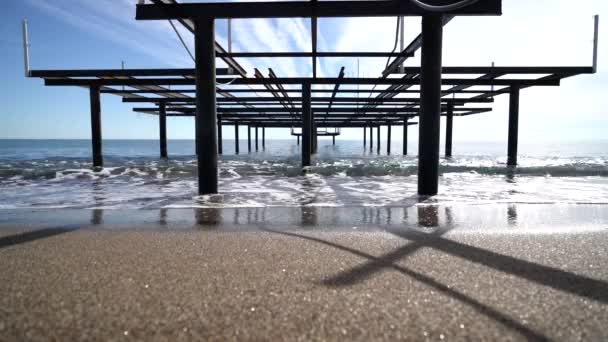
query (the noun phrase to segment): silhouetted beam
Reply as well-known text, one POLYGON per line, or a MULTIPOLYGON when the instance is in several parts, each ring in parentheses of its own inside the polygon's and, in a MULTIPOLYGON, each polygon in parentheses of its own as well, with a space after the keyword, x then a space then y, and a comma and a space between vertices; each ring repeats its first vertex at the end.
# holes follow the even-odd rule
MULTIPOLYGON (((442 74, 491 74, 493 73, 505 75, 510 74, 545 74, 566 75, 589 74, 593 72, 593 67, 580 67, 576 66, 572 67, 546 66, 524 66, 520 67, 516 66, 503 66, 499 67, 495 66, 447 66, 442 68, 442 74)), ((402 73, 406 74, 415 73, 420 73, 420 67, 404 67, 403 72, 392 72, 392 74, 398 74, 402 73)))
MULTIPOLYGON (((195 69, 192 68, 188 69, 86 69, 64 70, 30 70, 30 77, 48 78, 55 77, 122 77, 126 76, 131 77, 175 76, 188 77, 195 77, 195 69)), ((216 68, 216 75, 221 76, 229 75, 227 68, 216 68)))
MULTIPOLYGON (((327 103, 330 109, 333 103, 339 104, 345 102, 370 103, 370 102, 389 103, 420 103, 420 98, 368 98, 346 97, 311 97, 312 103, 327 103)), ((276 102, 278 105, 284 103, 284 98, 268 97, 228 97, 226 98, 218 98, 216 103, 241 103, 276 102)), ((193 98, 147 98, 142 97, 138 98, 123 98, 122 102, 129 103, 193 103, 197 100, 193 98)), ((456 98, 452 99, 448 98, 443 98, 442 103, 491 103, 495 101, 490 98, 481 99, 473 98, 456 98)), ((302 102, 302 97, 292 97, 287 99, 291 102, 302 102)))
MULTIPOLYGON (((346 78, 341 81, 336 78, 320 78, 314 79, 293 77, 295 78, 259 79, 246 78, 238 79, 234 79, 231 84, 236 85, 258 85, 278 83, 285 85, 306 83, 315 84, 335 84, 340 81, 343 84, 354 85, 379 85, 404 84, 419 85, 421 80, 415 79, 410 80, 396 79, 356 78, 346 78)), ((145 79, 45 79, 45 85, 50 86, 89 86, 93 85, 118 86, 122 85, 126 86, 185 85, 194 85, 195 79, 171 78, 147 78, 145 79)), ((485 85, 508 86, 514 85, 525 86, 560 86, 560 79, 478 79, 456 78, 445 78, 441 80, 443 85, 457 85, 480 86, 485 85)), ((218 78, 218 82, 222 83, 227 80, 218 78)))
MULTIPOLYGON (((223 57, 222 60, 237 73, 243 77, 246 77, 246 72, 243 67, 234 60, 233 58, 223 57)), ((194 22, 188 18, 183 18, 178 20, 184 27, 194 34, 195 32, 194 22)), ((167 4, 179 4, 174 0, 151 0, 151 2, 158 5, 158 4, 162 5, 167 4)), ((220 53, 224 53, 227 51, 216 41, 214 44, 216 54, 220 53)))
MULTIPOLYGON (((136 11, 136 20, 143 20, 189 19, 199 17, 224 18, 276 18, 315 17, 371 17, 420 16, 433 14, 409 1, 324 1, 313 3, 309 1, 269 2, 239 2, 217 3, 191 3, 166 5, 148 4, 138 4, 136 11)), ((477 2, 469 6, 445 13, 451 15, 502 15, 502 5, 500 0, 486 0, 477 2)), ((434 3, 448 4, 453 2, 442 0, 434 3)))
MULTIPOLYGON (((413 57, 415 53, 422 45, 422 34, 419 34, 402 52, 413 57)), ((382 73, 382 77, 386 77, 390 74, 395 72, 398 68, 408 57, 404 56, 405 57, 399 57, 392 61, 386 68, 382 73)), ((450 22, 454 17, 450 15, 445 15, 442 19, 443 26, 450 22)), ((416 71, 403 72, 406 74, 416 73, 420 73, 420 70, 416 71)))
MULTIPOLYGON (((123 90, 106 88, 101 90, 101 93, 116 94, 137 94, 160 93, 194 93, 195 89, 187 89, 159 90, 155 91, 151 90, 123 90)), ((358 94, 363 93, 367 94, 374 93, 382 93, 387 90, 343 89, 339 89, 336 93, 353 94, 358 94)), ((223 92, 238 93, 266 93, 273 92, 266 89, 257 89, 254 91, 249 88, 244 89, 233 89, 221 91, 218 90, 218 94, 222 95, 223 92)), ((503 94, 501 91, 473 90, 463 90, 461 91, 454 91, 454 93, 461 94, 487 94, 491 96, 503 94)), ((418 94, 420 90, 410 90, 404 89, 402 90, 396 90, 393 92, 408 94, 418 94)), ((333 89, 313 89, 310 93, 332 93, 333 89)), ((300 93, 300 89, 285 89, 285 93, 300 93)))
POLYGON ((224 53, 217 55, 220 56, 232 57, 251 58, 310 58, 314 56, 321 58, 346 58, 350 57, 369 58, 406 57, 413 57, 404 53, 394 52, 318 52, 314 53, 310 52, 233 52, 231 53, 224 53))

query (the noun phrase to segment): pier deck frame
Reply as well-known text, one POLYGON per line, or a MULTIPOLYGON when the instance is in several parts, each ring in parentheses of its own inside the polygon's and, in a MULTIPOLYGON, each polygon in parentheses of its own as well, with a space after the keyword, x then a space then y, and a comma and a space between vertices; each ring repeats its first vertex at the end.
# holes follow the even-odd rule
MULTIPOLYGON (((535 86, 558 86, 563 78, 597 71, 595 66, 588 67, 441 67, 442 28, 456 16, 501 15, 502 0, 486 0, 442 15, 425 11, 407 1, 329 1, 199 3, 180 4, 173 0, 151 0, 152 4, 138 4, 136 16, 138 20, 177 20, 195 35, 195 69, 67 70, 32 70, 29 76, 44 78, 47 86, 87 86, 91 91, 91 117, 94 166, 102 166, 100 93, 119 94, 126 103, 150 103, 153 107, 135 107, 133 111, 159 115, 161 156, 166 156, 166 117, 195 117, 199 194, 212 194, 218 191, 217 155, 222 153, 221 126, 235 126, 235 149, 238 154, 238 125, 256 128, 256 151, 258 146, 257 129, 262 127, 262 148, 265 149, 265 127, 302 127, 302 166, 309 166, 316 147, 316 127, 364 127, 364 142, 369 127, 369 148, 373 151, 373 127, 377 129, 377 148, 380 152, 380 125, 388 127, 387 153, 390 153, 391 126, 403 125, 403 155, 407 154, 407 126, 419 124, 419 195, 437 194, 439 150, 439 116, 446 116, 449 129, 446 133, 446 157, 451 155, 452 120, 454 116, 465 116, 489 112, 492 108, 477 105, 492 102, 495 95, 510 94, 508 165, 516 165, 519 104, 519 90, 535 86), (375 16, 422 16, 422 33, 404 50, 396 52, 319 52, 316 47, 316 29, 312 30, 312 52, 227 52, 215 43, 214 20, 220 18, 276 18, 309 17, 314 21, 320 17, 370 17, 375 16), (316 66, 311 77, 279 77, 270 69, 266 78, 256 69, 256 78, 249 78, 234 59, 240 57, 311 58, 315 67, 317 58, 330 57, 395 57, 380 78, 344 78, 344 68, 336 78, 316 78, 316 66), (422 67, 397 67, 422 48, 422 67), (385 89, 360 90, 348 89, 340 85, 378 85, 385 89), (215 68, 215 58, 222 58, 230 68, 215 68), (255 93, 272 95, 251 97, 251 85, 265 88, 256 88, 255 93), (451 74, 477 75, 476 78, 452 78, 451 74), (348 97, 343 95, 369 93, 371 98, 348 97), (333 89, 314 89, 318 85, 334 85, 333 89), (547 74, 541 78, 529 79, 530 74, 547 74), (389 78, 390 74, 403 76, 399 78, 389 78), (314 96, 328 92, 330 96, 314 96), (421 90, 410 89, 418 84, 421 90), (480 85, 491 89, 479 90, 480 85), (302 87, 297 90, 289 85, 302 87), (411 120, 418 117, 418 123, 411 120)), ((433 0, 438 4, 446 4, 449 0, 433 0)))

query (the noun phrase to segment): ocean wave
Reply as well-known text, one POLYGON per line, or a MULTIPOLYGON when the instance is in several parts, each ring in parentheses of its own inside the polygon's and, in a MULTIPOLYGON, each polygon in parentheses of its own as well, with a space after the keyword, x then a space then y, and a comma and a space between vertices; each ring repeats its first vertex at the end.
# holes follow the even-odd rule
MULTIPOLYGON (((0 183, 9 183, 29 181, 68 181, 81 180, 146 178, 159 179, 188 179, 196 177, 196 161, 191 159, 161 161, 136 159, 137 160, 121 160, 122 164, 115 162, 102 169, 93 169, 91 163, 85 160, 56 160, 0 162, 0 183)), ((463 158, 459 159, 442 160, 439 169, 440 175, 467 173, 496 176, 585 177, 608 177, 608 161, 596 158, 578 159, 524 159, 517 168, 507 167, 501 159, 481 158, 471 159, 463 158)), ((387 158, 374 160, 342 159, 334 161, 320 160, 314 165, 306 169, 306 172, 328 177, 412 176, 417 174, 417 160, 410 157, 405 159, 387 158)), ((258 161, 236 160, 220 161, 220 178, 233 179, 250 176, 291 177, 300 177, 303 173, 298 160, 268 160, 258 161)))

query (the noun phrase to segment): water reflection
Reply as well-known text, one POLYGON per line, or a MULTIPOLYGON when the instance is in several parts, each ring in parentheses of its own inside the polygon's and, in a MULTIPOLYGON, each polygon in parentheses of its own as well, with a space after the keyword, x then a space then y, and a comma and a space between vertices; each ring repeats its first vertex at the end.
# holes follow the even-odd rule
POLYGON ((439 226, 439 208, 436 206, 417 206, 418 220, 418 225, 424 227, 430 227, 430 228, 439 226))
POLYGON ((102 209, 93 209, 91 212, 91 216, 90 223, 93 225, 99 225, 103 224, 103 214, 104 210, 102 209))
POLYGON ((517 224, 517 210, 515 205, 509 205, 507 209, 507 218, 509 226, 516 226, 517 224))
POLYGON ((301 210, 301 222, 302 226, 314 226, 318 225, 317 207, 302 207, 301 210))
POLYGON ((213 208, 199 208, 194 210, 194 214, 196 225, 201 226, 210 227, 217 226, 222 224, 222 220, 221 209, 213 208))
POLYGON ((163 226, 166 226, 167 224, 167 209, 165 208, 163 208, 159 210, 159 224, 163 226))

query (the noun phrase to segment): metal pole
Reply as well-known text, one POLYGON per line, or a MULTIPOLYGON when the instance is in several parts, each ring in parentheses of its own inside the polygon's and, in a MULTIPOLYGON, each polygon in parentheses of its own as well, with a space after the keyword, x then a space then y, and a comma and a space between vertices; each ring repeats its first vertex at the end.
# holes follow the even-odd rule
POLYGON ((390 155, 391 153, 391 125, 390 121, 387 125, 387 155, 390 155))
POLYGON ((102 144, 102 137, 101 116, 100 93, 100 86, 90 86, 90 100, 91 122, 92 153, 93 159, 93 167, 103 167, 102 144))
POLYGON ((445 157, 448 158, 452 157, 452 142, 453 120, 453 104, 448 104, 447 108, 446 125, 446 129, 445 152, 445 157))
POLYGON ((377 129, 377 154, 380 154, 381 152, 381 126, 378 126, 377 129))
MULTIPOLYGON (((405 32, 404 27, 404 18, 402 15, 399 20, 400 20, 400 50, 398 51, 403 51, 405 48, 405 40, 404 36, 405 32)), ((403 73, 404 69, 404 65, 402 62, 399 67, 400 74, 401 73, 403 73)))
POLYGON ((519 94, 520 90, 519 86, 513 85, 510 89, 509 116, 508 139, 508 155, 507 166, 517 166, 518 133, 518 128, 519 106, 519 94))
POLYGON ((252 149, 251 138, 251 129, 250 125, 247 125, 247 131, 248 147, 248 151, 250 154, 252 149))
POLYGON ((200 195, 218 193, 218 171, 217 122, 216 93, 215 39, 214 18, 200 18, 195 21, 195 32, 194 36, 195 46, 196 88, 196 144, 198 148, 198 191, 200 195))
POLYGON ((240 151, 239 150, 239 129, 238 122, 239 121, 235 122, 235 154, 237 154, 238 155, 240 151))
POLYGON ((370 152, 373 151, 373 126, 370 126, 369 129, 369 136, 370 148, 370 152))
POLYGON ((223 154, 223 146, 222 127, 222 120, 220 119, 218 119, 217 123, 218 129, 217 127, 218 137, 218 154, 223 154))
POLYGON ((159 129, 160 151, 160 158, 168 158, 167 147, 167 140, 166 117, 166 102, 159 102, 159 129))
POLYGON ((367 143, 367 137, 366 133, 367 135, 367 129, 365 125, 363 128, 363 146, 366 147, 367 143))
POLYGON ((422 17, 422 31, 421 82, 421 111, 419 119, 419 147, 418 180, 418 194, 425 196, 437 195, 438 189, 439 144, 441 105, 442 50, 442 15, 427 15, 422 17))
POLYGON ((299 147, 300 143, 300 137, 298 134, 297 139, 297 144, 299 147))
POLYGON ((335 135, 332 135, 332 145, 335 145, 335 135))
POLYGON ((592 60, 593 73, 597 73, 598 55, 598 46, 599 24, 599 15, 595 15, 594 18, 594 28, 593 49, 593 62, 592 60))
POLYGON ((23 19, 22 27, 23 35, 23 39, 24 61, 25 76, 28 77, 30 76, 30 70, 29 49, 29 42, 28 29, 27 20, 23 19))
POLYGON ((257 152, 259 148, 258 131, 258 126, 255 126, 255 149, 257 152))
POLYGON ((262 149, 265 150, 265 128, 263 125, 262 130, 262 149))
POLYGON ((402 153, 403 155, 407 155, 408 145, 408 118, 405 118, 404 120, 403 131, 403 138, 402 142, 403 146, 402 149, 402 153))
POLYGON ((312 125, 311 100, 311 85, 308 83, 303 83, 302 86, 302 166, 306 167, 311 165, 312 137, 311 135, 312 125))
POLYGON ((316 154, 317 153, 318 145, 318 139, 317 128, 314 117, 314 112, 312 115, 311 123, 312 127, 311 131, 312 137, 312 154, 316 154))

